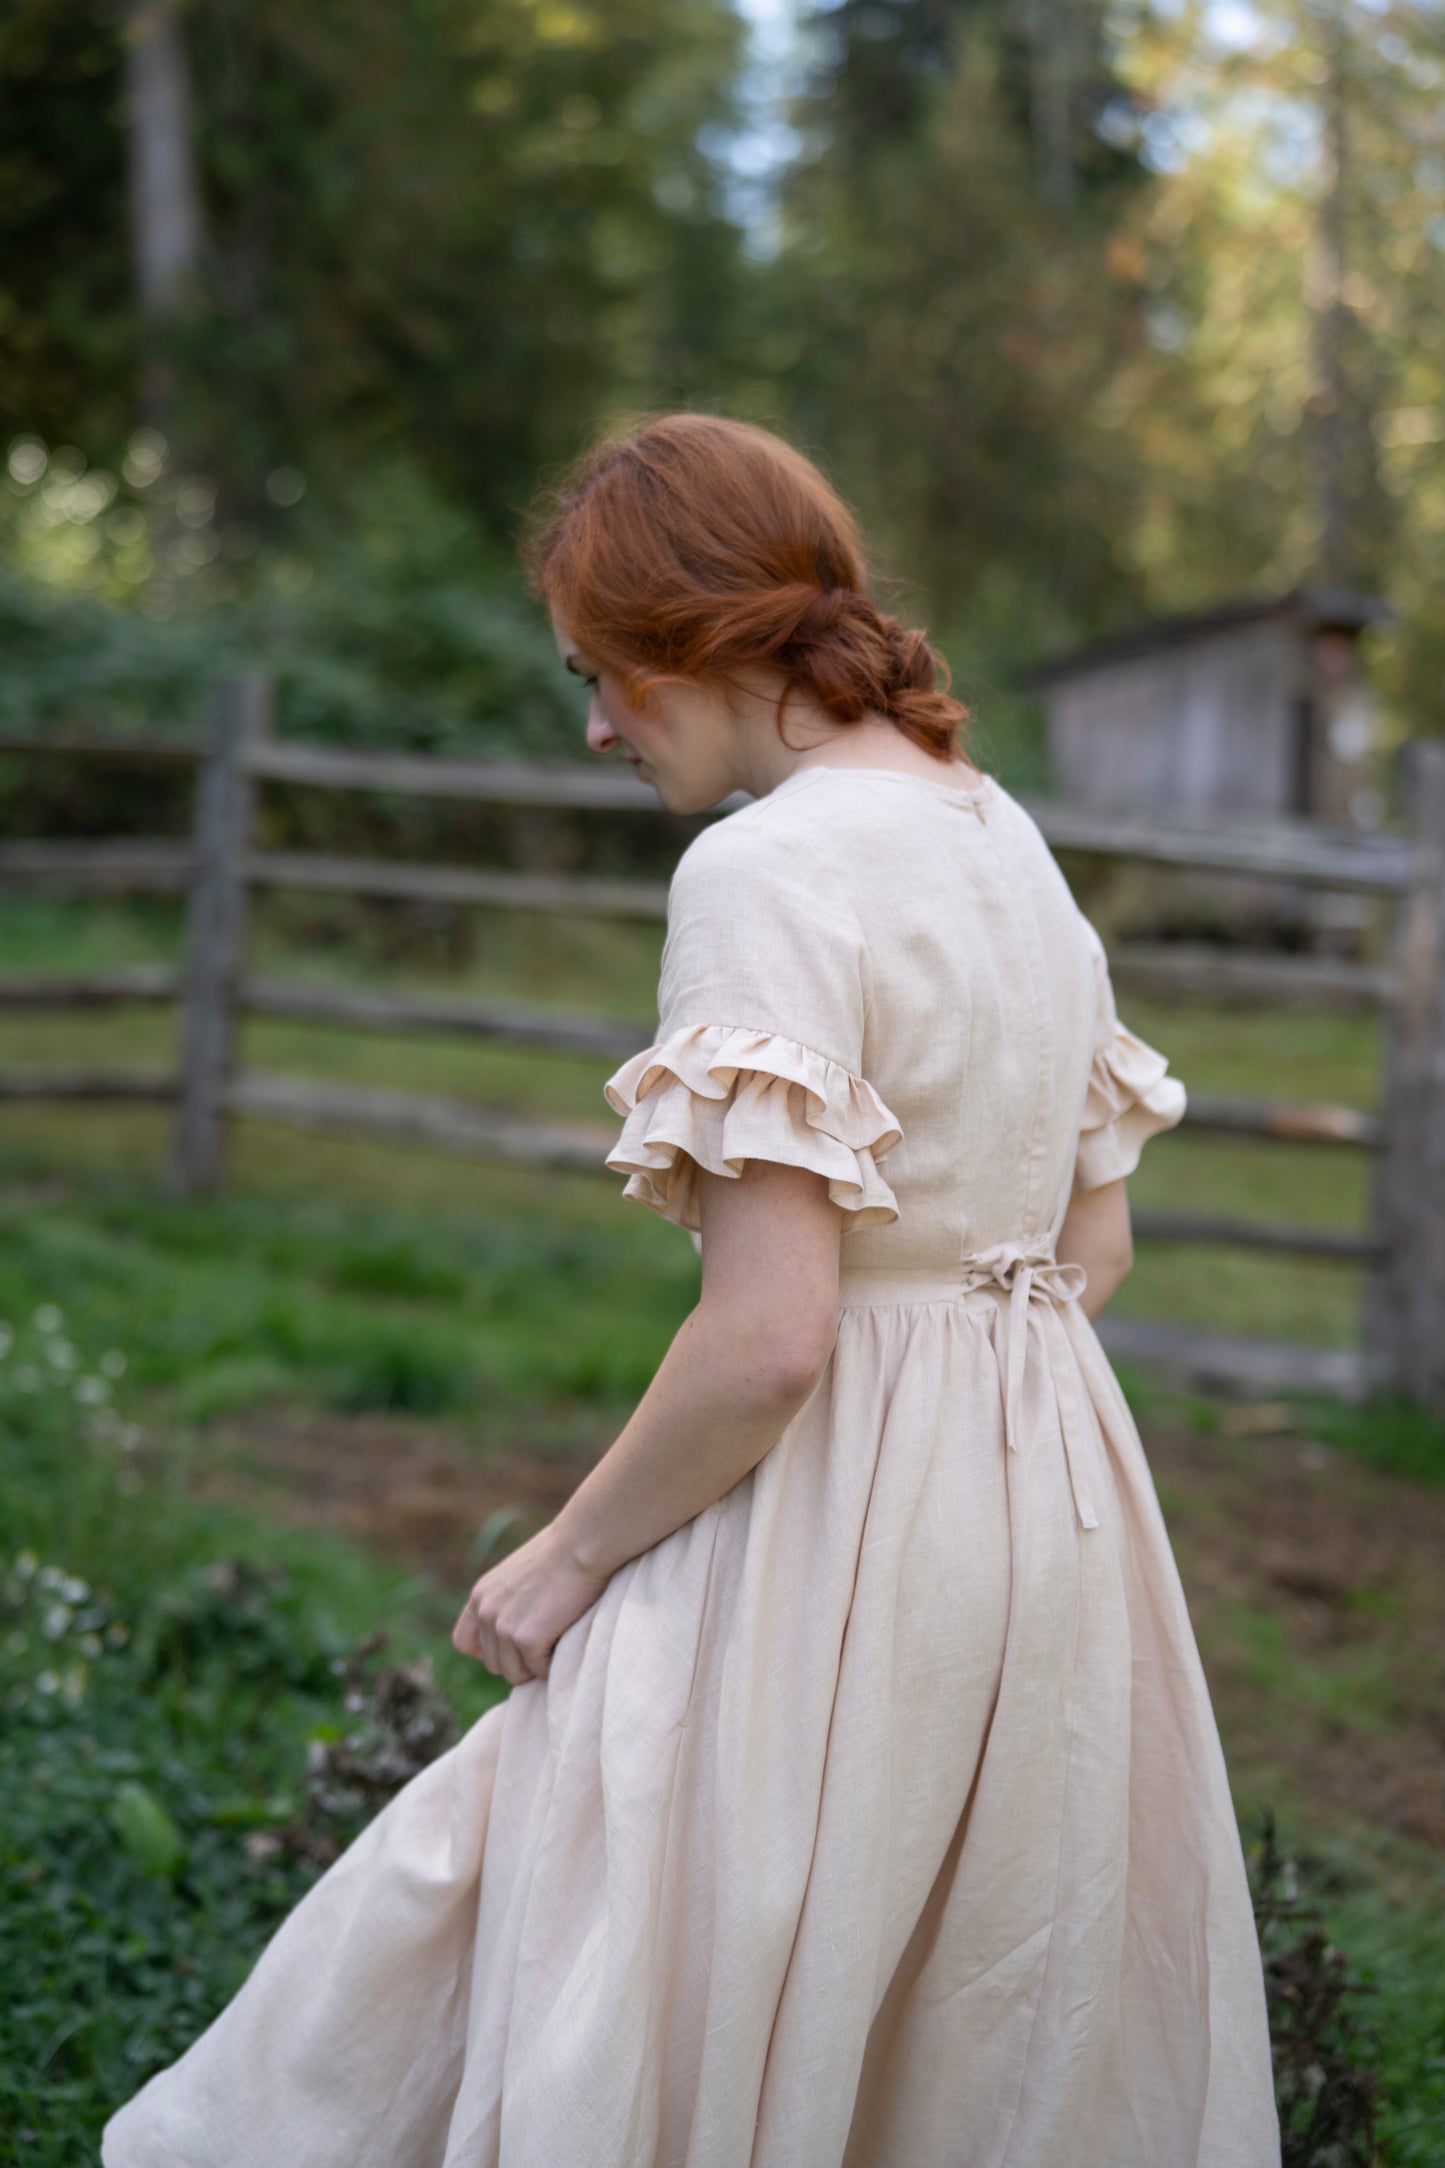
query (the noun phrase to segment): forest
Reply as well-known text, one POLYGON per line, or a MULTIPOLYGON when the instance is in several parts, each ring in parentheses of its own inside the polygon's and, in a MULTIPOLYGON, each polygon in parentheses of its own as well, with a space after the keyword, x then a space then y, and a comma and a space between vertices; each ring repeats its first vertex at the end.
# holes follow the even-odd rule
POLYGON ((312 734, 554 746, 573 723, 513 565, 517 524, 534 492, 606 421, 682 404, 757 418, 795 434, 861 510, 883 574, 949 654, 964 694, 1009 738, 1021 669, 1058 646, 1150 614, 1319 583, 1381 594, 1397 614, 1371 656, 1394 738, 1440 729, 1445 610, 1434 569, 1445 533, 1445 16, 1432 0, 866 0, 747 21, 720 0, 376 0, 295 10, 272 0, 12 0, 0 30, 0 566, 10 714, 193 719, 198 682, 240 652, 279 670, 287 724, 312 734))

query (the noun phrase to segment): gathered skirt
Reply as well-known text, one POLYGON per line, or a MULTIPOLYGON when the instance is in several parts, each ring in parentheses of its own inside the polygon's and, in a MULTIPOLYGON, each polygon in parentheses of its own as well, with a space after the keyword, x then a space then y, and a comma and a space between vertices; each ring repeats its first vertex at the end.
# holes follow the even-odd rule
POLYGON ((695 1519, 623 1567, 557 1645, 549 1677, 522 1685, 395 1798, 285 1920, 237 1997, 186 2054, 113 2115, 102 2142, 106 2168, 1278 2168, 1279 2149, 1258 1945, 1217 1731, 1167 1535, 1132 1416, 1079 1303, 1028 1290, 1021 1318, 1003 1291, 923 1274, 844 1271, 838 1342, 817 1388, 758 1468, 695 1519))

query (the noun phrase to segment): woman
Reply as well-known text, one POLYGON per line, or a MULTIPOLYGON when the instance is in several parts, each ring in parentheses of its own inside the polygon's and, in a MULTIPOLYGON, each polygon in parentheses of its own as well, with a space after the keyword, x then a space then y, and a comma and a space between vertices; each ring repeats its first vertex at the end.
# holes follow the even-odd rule
POLYGON ((566 664, 592 687, 588 744, 626 757, 674 812, 698 812, 739 789, 754 801, 699 833, 672 878, 657 1039, 608 1080, 626 1191, 694 1235, 702 1290, 630 1422, 552 1524, 477 1582, 453 1636, 515 1691, 396 1799, 300 1904, 213 2028, 109 2124, 105 2168, 1269 2168, 1280 2158, 1259 1957, 1219 1742, 1171 1554, 1135 1427, 1090 1323, 1131 1265, 1125 1182, 1147 1137, 1179 1121, 1184 1091, 1116 1018, 1103 952, 1028 815, 958 750, 963 710, 936 686, 932 650, 875 607, 853 521, 811 464, 766 431, 683 414, 599 445, 552 508, 530 555, 566 664))

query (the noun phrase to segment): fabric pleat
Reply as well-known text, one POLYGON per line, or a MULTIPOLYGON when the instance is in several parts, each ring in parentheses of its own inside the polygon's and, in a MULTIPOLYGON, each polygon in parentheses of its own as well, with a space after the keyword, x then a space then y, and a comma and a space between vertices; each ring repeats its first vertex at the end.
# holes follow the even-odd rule
POLYGON ((1075 1193, 1130 1175, 1138 1165, 1144 1144, 1152 1137, 1179 1124, 1186 1107, 1185 1086, 1167 1074, 1167 1058, 1121 1025, 1107 1045, 1093 1056, 1076 1159, 1075 1193))
POLYGON ((897 1220, 898 1203, 876 1162, 901 1141, 901 1126, 872 1085, 813 1048, 787 1036, 739 1025, 697 1024, 679 1029, 627 1060, 603 1086, 609 1105, 626 1116, 622 1133, 605 1164, 630 1176, 623 1191, 689 1231, 700 1230, 697 1170, 736 1178, 749 1160, 759 1159, 812 1169, 827 1178, 829 1197, 843 1209, 845 1230, 897 1220))

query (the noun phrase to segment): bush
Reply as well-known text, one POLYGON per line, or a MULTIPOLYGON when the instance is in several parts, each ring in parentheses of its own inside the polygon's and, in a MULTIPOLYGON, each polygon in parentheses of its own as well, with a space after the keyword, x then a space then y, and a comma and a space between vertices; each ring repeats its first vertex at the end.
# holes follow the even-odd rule
POLYGON ((118 732, 201 729, 215 678, 241 670, 262 670, 277 677, 282 732, 337 743, 406 745, 428 750, 544 755, 577 748, 579 702, 564 678, 544 616, 524 592, 517 567, 499 559, 468 515, 409 467, 374 468, 357 481, 353 502, 335 522, 309 519, 301 506, 281 516, 270 539, 226 527, 206 480, 127 459, 124 477, 84 469, 77 453, 54 453, 29 438, 13 449, 9 477, 0 476, 0 637, 7 665, 0 687, 0 724, 17 729, 75 722, 118 732))

